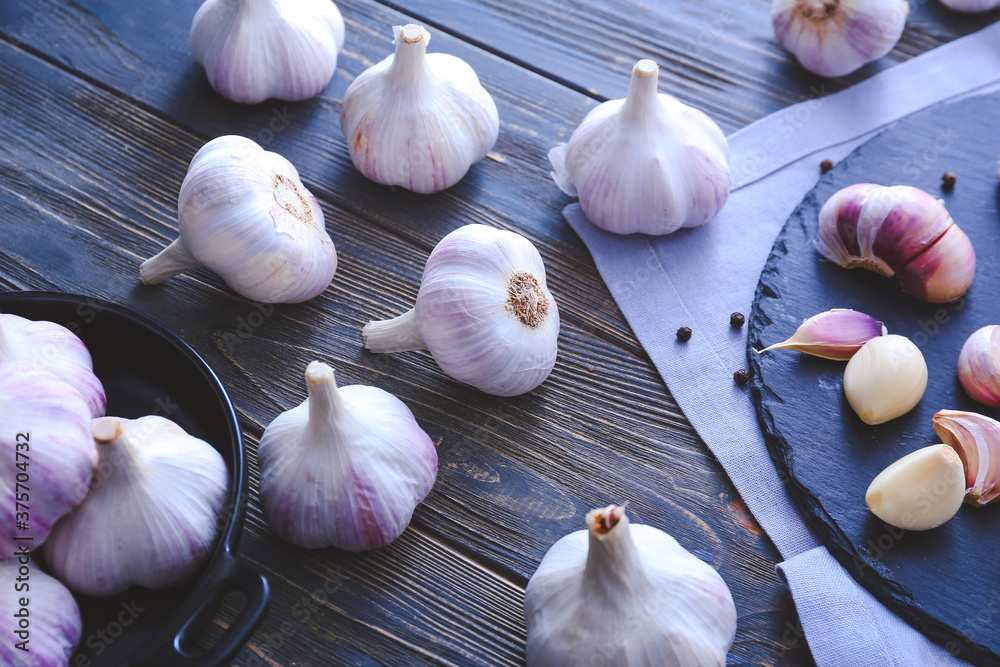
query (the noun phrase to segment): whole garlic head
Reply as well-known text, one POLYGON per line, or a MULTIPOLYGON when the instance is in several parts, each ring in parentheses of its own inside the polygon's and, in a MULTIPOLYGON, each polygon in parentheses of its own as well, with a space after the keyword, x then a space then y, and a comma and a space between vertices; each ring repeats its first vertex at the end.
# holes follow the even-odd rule
POLYGON ((301 182, 293 165, 279 154, 265 151, 253 141, 239 136, 223 136, 206 143, 193 158, 178 197, 179 238, 158 254, 141 265, 140 276, 143 283, 153 285, 191 269, 206 267, 218 274, 236 292, 252 300, 268 303, 298 303, 317 296, 328 287, 336 271, 337 257, 334 245, 325 229, 323 214, 319 203, 301 182))
POLYGON ((923 448, 901 458, 882 471, 871 483, 866 493, 866 503, 874 514, 890 525, 907 530, 922 531, 938 527, 953 517, 961 507, 965 493, 965 476, 961 459, 953 448, 943 443, 923 448))
POLYGON ((902 36, 909 9, 907 0, 773 0, 771 11, 772 22, 777 40, 786 49, 795 55, 803 67, 823 77, 837 77, 847 75, 869 62, 879 59, 889 53, 902 36))
POLYGON ((852 408, 866 424, 875 425, 889 421, 907 413, 919 403, 926 389, 928 378, 928 372, 925 360, 918 347, 905 337, 893 334, 888 334, 871 339, 849 360, 844 375, 844 392, 852 408))
POLYGON ((975 13, 988 11, 995 8, 1000 7, 1000 0, 941 0, 942 4, 958 12, 975 13))
POLYGON ((82 633, 82 623, 79 609, 70 591, 57 580, 36 567, 31 567, 27 589, 17 588, 20 567, 29 563, 24 557, 0 561, 0 586, 4 592, 0 597, 0 617, 7 619, 16 619, 15 614, 21 612, 20 600, 23 596, 29 598, 28 613, 29 625, 27 646, 30 651, 22 651, 14 646, 22 640, 10 630, 6 631, 4 641, 0 642, 0 664, 7 666, 28 667, 49 667, 68 666, 82 633))
POLYGON ((293 101, 314 97, 329 83, 335 70, 338 53, 344 44, 345 30, 343 18, 332 0, 205 0, 195 15, 191 29, 192 50, 195 60, 204 66, 209 81, 214 89, 226 98, 239 103, 255 104, 269 98, 293 101))
POLYGON ((90 428, 99 453, 94 482, 82 505, 56 525, 45 546, 46 558, 56 576, 74 590, 93 597, 115 595, 134 585, 158 590, 180 584, 192 577, 204 563, 216 538, 218 520, 228 488, 228 471, 222 456, 208 443, 189 435, 174 422, 158 416, 147 416, 132 420, 110 417, 94 420, 90 428))
POLYGON ((970 396, 978 402, 991 407, 1000 407, 1000 325, 990 325, 981 328, 972 334, 963 346, 958 360, 958 377, 963 387, 970 396))
POLYGON ((730 188, 729 150, 727 140, 718 125, 702 112, 685 105, 672 96, 657 93, 658 67, 652 60, 641 60, 634 66, 627 98, 602 103, 588 113, 567 144, 560 144, 549 152, 553 178, 562 190, 572 196, 579 196, 581 208, 589 221, 605 230, 619 234, 640 233, 655 235, 668 234, 682 227, 698 227, 715 217, 727 200, 730 188))
POLYGON ((309 398, 297 407, 281 414, 266 428, 258 448, 261 477, 261 496, 265 518, 273 531, 290 543, 309 548, 334 547, 354 551, 370 550, 387 545, 404 532, 417 505, 431 492, 438 470, 437 452, 429 436, 420 428, 409 409, 399 399, 380 389, 359 384, 338 388, 331 367, 315 360, 305 369, 309 398))
POLYGON ((622 507, 612 506, 587 513, 587 529, 564 536, 550 548, 526 587, 527 667, 570 667, 590 664, 596 655, 606 667, 712 667, 723 665, 736 633, 736 610, 728 587, 713 568, 684 549, 669 534, 647 525, 630 525, 622 507))
POLYGON ((418 193, 438 192, 457 183, 473 164, 481 160, 496 143, 499 131, 498 111, 492 97, 481 85, 475 71, 462 59, 443 53, 425 54, 431 35, 419 25, 394 26, 395 53, 360 74, 345 93, 340 112, 341 127, 352 161, 363 175, 380 184, 400 186, 418 193))

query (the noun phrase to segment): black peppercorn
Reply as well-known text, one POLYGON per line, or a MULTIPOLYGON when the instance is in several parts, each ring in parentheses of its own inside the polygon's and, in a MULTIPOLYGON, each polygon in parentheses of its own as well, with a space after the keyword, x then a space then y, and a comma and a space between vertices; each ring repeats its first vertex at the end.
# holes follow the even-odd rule
POLYGON ((750 375, 748 371, 744 369, 739 369, 734 374, 734 380, 738 385, 742 386, 746 384, 750 379, 750 375))
POLYGON ((833 166, 834 166, 833 162, 829 159, 824 159, 820 165, 821 173, 825 174, 832 170, 833 166))
POLYGON ((738 312, 733 312, 730 317, 730 323, 733 328, 741 328, 745 322, 745 318, 743 314, 738 312))
POLYGON ((691 339, 692 331, 690 327, 682 326, 677 330, 676 334, 678 341, 685 342, 691 339))
POLYGON ((942 179, 943 188, 949 191, 953 188, 957 180, 957 176, 954 172, 948 171, 943 174, 942 179))

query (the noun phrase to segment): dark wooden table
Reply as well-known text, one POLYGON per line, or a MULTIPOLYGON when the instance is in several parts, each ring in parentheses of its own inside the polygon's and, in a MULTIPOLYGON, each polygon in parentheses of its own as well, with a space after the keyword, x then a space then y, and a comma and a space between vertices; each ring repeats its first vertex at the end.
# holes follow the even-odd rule
POLYGON ((729 133, 781 107, 839 89, 989 23, 998 13, 969 18, 949 12, 933 0, 913 0, 906 33, 891 55, 844 80, 822 81, 801 70, 773 41, 767 0, 480 0, 340 1, 348 32, 334 80, 321 97, 302 103, 267 102, 251 108, 228 103, 213 92, 190 54, 188 31, 199 0, 1 0, 0 22, 0 290, 66 290, 121 302, 164 323, 201 353, 222 378, 239 410, 253 467, 257 440, 270 419, 304 399, 302 370, 315 357, 332 362, 343 382, 375 384, 401 397, 439 446, 440 472, 436 486, 403 536, 387 548, 367 554, 300 550, 278 541, 260 517, 255 466, 241 554, 268 576, 274 593, 268 618, 234 665, 521 665, 524 660, 523 591, 528 579, 554 540, 584 526, 583 515, 592 507, 628 500, 632 520, 661 527, 719 570, 732 589, 740 619, 731 665, 811 664, 790 596, 772 571, 779 554, 742 505, 727 477, 676 406, 603 284, 586 249, 560 217, 568 200, 550 180, 546 152, 569 135, 587 111, 604 99, 624 96, 633 62, 647 56, 661 64, 661 88, 706 111, 729 133), (534 241, 544 257, 562 318, 559 361, 550 380, 529 395, 502 400, 470 391, 445 377, 427 354, 375 356, 362 350, 361 325, 408 309, 427 254, 444 234, 471 221, 516 230, 534 241), (204 270, 151 289, 138 283, 138 264, 176 237, 176 195, 189 160, 204 141, 235 132, 289 158, 322 204, 341 259, 335 282, 322 296, 304 304, 279 306, 265 316, 204 270), (452 53, 470 62, 498 103, 502 134, 492 154, 449 191, 427 196, 377 186, 361 177, 351 164, 338 123, 339 101, 353 77, 391 52, 392 25, 421 22, 434 34, 431 49, 452 53))

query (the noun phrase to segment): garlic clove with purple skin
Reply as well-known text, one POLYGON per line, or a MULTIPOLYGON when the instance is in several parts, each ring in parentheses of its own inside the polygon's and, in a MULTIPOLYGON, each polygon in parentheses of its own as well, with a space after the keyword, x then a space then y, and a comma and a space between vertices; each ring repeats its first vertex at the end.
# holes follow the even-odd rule
POLYGON ((188 270, 204 267, 214 271, 233 289, 244 297, 264 303, 298 303, 320 295, 329 285, 337 269, 337 252, 324 226, 324 217, 318 201, 303 185, 294 166, 279 154, 265 151, 253 141, 240 136, 223 136, 206 143, 193 158, 181 187, 178 200, 179 238, 158 254, 139 266, 142 283, 154 285, 188 270))
POLYGON ((335 547, 352 551, 372 550, 387 545, 404 532, 417 505, 431 492, 438 470, 437 452, 429 436, 420 428, 409 409, 395 397, 381 389, 360 385, 337 387, 332 368, 316 360, 308 365, 305 374, 309 397, 304 403, 277 416, 264 431, 258 449, 261 477, 260 489, 264 515, 271 529, 283 539, 303 548, 335 547))
POLYGON ((40 569, 23 557, 0 561, 0 586, 4 592, 0 597, 0 617, 13 620, 11 625, 16 625, 19 619, 15 614, 27 613, 28 626, 25 639, 10 630, 5 631, 4 641, 0 642, 0 664, 7 666, 28 667, 53 667, 77 664, 70 661, 82 635, 82 623, 79 609, 71 593, 63 584, 40 569), (27 576, 23 576, 23 567, 31 568, 27 576), (22 600, 27 600, 29 604, 22 606, 22 600))
POLYGON ((1000 325, 989 325, 978 330, 972 334, 963 346, 958 360, 958 377, 963 387, 970 396, 978 402, 991 407, 1000 407, 1000 325))
POLYGON ((344 44, 345 28, 342 16, 332 0, 205 0, 193 18, 190 36, 194 59, 204 66, 209 81, 214 89, 229 100, 240 103, 255 104, 270 98, 292 101, 308 99, 320 93, 332 79, 336 66, 338 53, 344 44))
POLYGON ((871 483, 866 493, 865 500, 872 513, 890 525, 906 530, 921 531, 933 529, 950 520, 960 510, 965 492, 965 476, 961 459, 953 448, 945 444, 937 444, 917 450, 897 460, 880 473, 871 483))
POLYGON ((967 291, 974 277, 976 262, 975 252, 970 240, 954 222, 941 202, 922 190, 907 186, 884 187, 873 184, 856 184, 838 191, 823 206, 819 215, 819 237, 815 245, 820 254, 846 268, 864 268, 888 277, 896 276, 905 291, 927 302, 944 303, 956 300, 967 291))
POLYGON ((718 125, 702 112, 683 104, 673 96, 657 93, 658 67, 652 60, 640 60, 633 68, 627 98, 602 103, 589 112, 566 144, 560 144, 549 152, 553 178, 562 190, 572 196, 579 196, 581 208, 589 221, 605 230, 619 234, 642 233, 656 235, 668 234, 684 227, 697 227, 713 219, 727 201, 730 188, 729 150, 727 140, 718 125))
POLYGON ((963 463, 965 472, 965 503, 978 507, 984 506, 994 502, 1000 497, 1000 422, 976 413, 950 410, 941 410, 933 417, 934 429, 943 442, 951 446, 957 452, 963 463))
POLYGON ((38 364, 45 367, 78 391, 89 407, 92 418, 104 416, 107 402, 103 385, 94 373, 92 359, 86 345, 70 330, 60 325, 46 321, 34 321, 11 314, 0 314, 0 363, 17 360, 38 364))
POLYGON ((516 233, 478 225, 468 225, 452 232, 439 242, 427 260, 414 308, 394 319, 369 323, 363 329, 366 348, 377 354, 427 349, 445 373, 457 380, 496 396, 516 396, 532 390, 545 381, 555 366, 559 328, 558 308, 546 285, 545 268, 540 255, 530 241, 516 233))
POLYGON ((774 344, 757 352, 762 353, 779 349, 792 349, 814 356, 834 360, 848 360, 870 339, 887 334, 885 326, 879 321, 869 315, 848 309, 833 309, 806 319, 788 340, 774 344))
POLYGON ((1000 6, 1000 0, 941 0, 942 4, 951 9, 958 12, 969 13, 977 13, 989 11, 1000 6))
POLYGON ((826 77, 837 77, 850 74, 865 64, 878 59, 889 53, 901 37, 909 10, 907 0, 773 0, 771 10, 772 23, 777 41, 786 49, 795 55, 802 66, 816 74, 826 77))
POLYGON ((72 589, 90 596, 112 596, 134 585, 155 589, 176 586, 194 577, 207 560, 216 537, 219 517, 228 491, 228 469, 220 453, 204 441, 190 435, 173 422, 157 415, 132 419, 108 417, 92 421, 90 429, 99 454, 91 488, 82 504, 55 526, 45 546, 45 556, 54 574, 72 589))
POLYGON ((587 528, 565 536, 551 547, 528 583, 524 603, 527 626, 527 667, 568 667, 591 664, 592 656, 601 656, 601 664, 634 667, 686 667, 692 665, 723 665, 735 637, 737 618, 733 599, 725 582, 711 566, 691 554, 666 533, 648 525, 631 525, 622 507, 614 505, 587 513, 587 528), (614 654, 605 652, 613 646, 614 654))

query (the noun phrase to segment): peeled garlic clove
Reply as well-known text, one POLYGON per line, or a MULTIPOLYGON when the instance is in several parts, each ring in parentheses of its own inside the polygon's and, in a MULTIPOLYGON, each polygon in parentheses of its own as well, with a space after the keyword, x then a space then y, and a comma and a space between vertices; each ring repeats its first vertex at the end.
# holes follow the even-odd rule
POLYGON ((717 124, 701 111, 685 105, 672 96, 657 93, 658 67, 652 60, 641 60, 634 66, 627 99, 604 102, 587 114, 568 142, 551 149, 549 158, 554 169, 552 176, 561 189, 572 196, 579 196, 581 208, 589 221, 605 230, 619 234, 642 233, 654 235, 668 234, 682 227, 697 227, 714 218, 726 202, 730 188, 729 150, 727 140, 717 124))
POLYGON ((305 369, 309 398, 297 407, 280 414, 265 430, 258 448, 264 516, 272 530, 290 543, 309 548, 333 547, 353 551, 371 550, 389 544, 405 531, 416 506, 431 492, 438 470, 437 452, 429 436, 420 428, 409 409, 395 397, 381 389, 360 385, 337 388, 332 368, 315 360, 305 369))
POLYGON ((329 83, 335 70, 338 52, 344 44, 345 28, 342 16, 332 0, 205 0, 195 15, 191 29, 192 50, 195 60, 204 66, 209 81, 214 89, 226 98, 239 103, 255 104, 269 98, 293 101, 314 97, 329 83))
POLYGON ((340 112, 341 127, 354 165, 365 177, 382 184, 400 186, 419 193, 437 192, 456 184, 473 164, 484 158, 497 141, 499 130, 498 112, 491 96, 481 85, 475 71, 463 60, 447 54, 425 52, 431 35, 419 25, 394 26, 395 53, 360 74, 345 93, 340 112))
POLYGON ((975 252, 969 239, 953 221, 941 202, 922 190, 907 186, 884 187, 873 184, 856 184, 840 190, 826 202, 819 213, 819 238, 815 244, 820 254, 846 268, 865 268, 887 277, 898 276, 904 291, 930 303, 943 303, 955 300, 967 291, 974 277, 976 263, 975 252))
POLYGON ((957 12, 974 13, 985 12, 1000 6, 1000 0, 941 0, 942 4, 957 12))
POLYGON ((29 320, 12 314, 0 314, 0 363, 17 360, 37 364, 45 367, 59 378, 74 388, 88 404, 91 416, 95 418, 104 416, 106 407, 106 395, 102 384, 93 372, 92 358, 85 344, 70 330, 53 322, 29 320))
POLYGON ((211 141, 201 148, 194 157, 181 187, 178 202, 179 238, 164 250, 141 265, 140 276, 143 283, 153 285, 191 269, 205 267, 215 272, 234 290, 247 298, 264 303, 298 303, 317 296, 329 286, 337 267, 336 250, 324 227, 324 217, 319 203, 303 185, 293 165, 280 155, 265 151, 251 140, 237 136, 224 136, 211 141))
POLYGON ((795 55, 803 67, 821 76, 836 77, 850 74, 865 64, 878 59, 889 53, 901 37, 909 10, 907 0, 773 0, 771 10, 772 23, 777 40, 786 49, 795 55))
POLYGON ((844 392, 852 408, 865 423, 872 425, 884 423, 907 413, 917 405, 925 392, 928 378, 928 371, 924 358, 917 346, 903 336, 888 334, 871 339, 849 360, 844 375, 844 392))
POLYGON ((943 443, 920 449, 901 458, 882 471, 871 483, 866 493, 866 502, 870 510, 878 517, 890 525, 907 530, 921 531, 938 527, 953 517, 961 506, 965 493, 965 476, 961 459, 953 448, 943 443))
POLYGON ((934 417, 934 430, 942 440, 956 450, 964 465, 965 473, 966 503, 975 506, 984 506, 993 502, 1000 498, 1000 423, 977 413, 949 410, 941 410, 934 417))
POLYGON ((0 561, 0 586, 4 586, 0 599, 0 617, 19 630, 20 619, 25 618, 28 624, 25 635, 17 635, 12 627, 4 631, 4 641, 0 642, 0 664, 7 666, 28 667, 56 667, 69 664, 82 633, 82 623, 79 609, 70 591, 57 580, 29 562, 27 555, 0 561), (22 567, 29 568, 27 578, 23 574, 22 567), (22 605, 22 600, 27 601, 27 605, 22 605))
POLYGON ((513 396, 531 391, 549 376, 556 362, 559 319, 556 303, 546 286, 544 266, 540 255, 530 241, 518 234, 481 225, 468 225, 448 234, 435 248, 427 261, 414 308, 395 319, 371 322, 363 328, 366 348, 373 352, 386 353, 427 349, 443 371, 455 379, 497 396, 513 396))
POLYGON ((848 309, 833 309, 806 319, 789 340, 769 346, 758 353, 779 349, 791 349, 822 358, 836 360, 848 360, 867 342, 873 338, 886 335, 886 328, 881 322, 866 314, 848 309))
POLYGON ((975 400, 990 407, 1000 407, 1000 325, 989 325, 978 330, 972 334, 963 346, 958 360, 958 377, 965 390, 975 400))
POLYGON ((526 587, 527 667, 566 667, 591 664, 593 656, 600 656, 602 665, 636 667, 686 667, 692 665, 723 665, 736 635, 736 611, 728 586, 713 568, 681 547, 672 536, 649 525, 630 525, 622 507, 612 506, 587 513, 587 529, 564 536, 550 548, 526 587))
POLYGON ((134 585, 157 589, 178 585, 190 579, 204 565, 216 538, 218 520, 228 489, 228 471, 222 456, 209 443, 189 435, 174 422, 158 416, 147 416, 132 420, 112 417, 94 420, 90 427, 99 455, 92 486, 83 503, 55 526, 44 549, 53 573, 73 590, 92 596, 112 596, 134 585))

